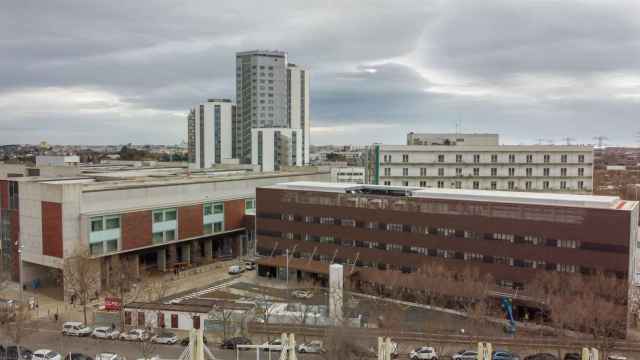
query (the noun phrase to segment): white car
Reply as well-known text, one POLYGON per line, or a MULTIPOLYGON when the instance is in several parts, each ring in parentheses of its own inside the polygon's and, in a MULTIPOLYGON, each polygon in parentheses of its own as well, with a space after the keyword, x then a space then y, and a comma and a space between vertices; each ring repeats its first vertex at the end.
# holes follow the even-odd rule
POLYGON ((32 356, 32 360, 62 360, 62 355, 54 351, 47 349, 41 349, 35 351, 32 356))
POLYGON ((417 348, 409 353, 409 358, 412 360, 437 360, 438 357, 436 352, 434 348, 433 347, 429 347, 423 346, 425 347, 421 347, 417 348))
POLYGON ((477 351, 469 350, 462 350, 451 356, 453 360, 476 360, 477 358, 477 351))
POLYGON ((120 334, 119 338, 120 340, 133 341, 143 341, 148 339, 149 337, 145 330, 141 329, 132 329, 125 333, 126 332, 124 332, 120 334))
POLYGON ((98 353, 95 358, 95 360, 125 360, 127 359, 123 356, 116 353, 105 352, 103 353, 98 353))
POLYGON ((112 339, 114 340, 119 338, 120 332, 116 330, 112 330, 112 328, 110 327, 96 327, 93 331, 91 335, 93 338, 102 339, 112 339))
POLYGON ((316 353, 316 354, 325 352, 322 341, 316 340, 310 342, 298 345, 296 350, 300 353, 316 353))
POLYGON ((244 268, 238 265, 233 265, 228 268, 228 274, 233 275, 239 274, 243 272, 244 270, 244 268))
POLYGON ((282 347, 283 347, 281 339, 274 339, 274 340, 267 342, 264 343, 263 346, 268 346, 268 349, 267 349, 269 352, 274 351, 278 351, 278 352, 282 351, 282 347))
POLYGON ((178 340, 176 335, 172 333, 168 332, 164 332, 154 336, 151 338, 151 342, 159 344, 167 344, 171 345, 176 344, 178 340))
POLYGON ((92 329, 80 322, 66 322, 63 324, 62 333, 63 335, 76 336, 88 336, 92 334, 92 329))
POLYGON ((295 290, 291 293, 293 297, 300 299, 309 299, 313 297, 313 292, 309 290, 307 290, 297 289, 299 290, 295 290))

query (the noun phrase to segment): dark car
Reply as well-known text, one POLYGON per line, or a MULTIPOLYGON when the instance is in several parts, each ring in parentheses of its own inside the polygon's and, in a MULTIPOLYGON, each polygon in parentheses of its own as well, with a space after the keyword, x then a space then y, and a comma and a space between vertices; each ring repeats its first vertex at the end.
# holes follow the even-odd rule
POLYGON ((71 352, 72 353, 68 353, 65 357, 64 360, 93 360, 93 358, 92 357, 81 353, 77 353, 71 352))
POLYGON ((519 356, 509 351, 498 350, 498 351, 493 352, 492 359, 493 360, 519 360, 519 356))
POLYGON ((558 360, 558 359, 555 355, 548 353, 537 353, 525 357, 524 360, 558 360))
POLYGON ((252 344, 250 340, 248 338, 244 337, 235 337, 223 341, 221 345, 219 346, 223 349, 235 349, 239 345, 250 345, 252 344))
POLYGON ((6 360, 31 360, 33 353, 30 349, 20 346, 21 347, 15 346, 7 346, 4 353, 5 357, 3 358, 6 360))
POLYGON ((564 360, 581 360, 581 354, 577 353, 566 353, 564 357, 564 360))
MULTIPOLYGON (((180 344, 183 346, 187 346, 189 343, 190 339, 189 337, 185 337, 180 340, 180 344)), ((207 337, 203 335, 203 342, 205 345, 209 342, 208 341, 207 337)))

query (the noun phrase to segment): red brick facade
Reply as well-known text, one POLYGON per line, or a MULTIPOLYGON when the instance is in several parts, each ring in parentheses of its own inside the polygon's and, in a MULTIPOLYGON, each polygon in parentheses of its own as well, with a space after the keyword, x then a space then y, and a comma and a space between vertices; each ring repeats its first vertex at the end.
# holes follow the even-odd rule
POLYGON ((203 235, 203 208, 202 204, 197 204, 199 205, 187 206, 178 208, 178 239, 184 239, 203 235))
POLYGON ((245 200, 243 199, 236 200, 226 201, 224 205, 225 229, 227 231, 236 229, 244 227, 245 207, 245 200))
POLYGON ((122 243, 121 246, 122 250, 127 250, 152 245, 152 211, 141 211, 136 212, 126 213, 122 215, 121 223, 121 239, 122 243))
POLYGON ((8 197, 9 193, 8 188, 8 181, 4 180, 0 180, 0 209, 7 209, 8 207, 8 197))
POLYGON ((60 203, 50 202, 43 202, 41 203, 42 217, 42 243, 43 255, 52 256, 62 258, 63 256, 63 245, 62 222, 62 206, 60 203))

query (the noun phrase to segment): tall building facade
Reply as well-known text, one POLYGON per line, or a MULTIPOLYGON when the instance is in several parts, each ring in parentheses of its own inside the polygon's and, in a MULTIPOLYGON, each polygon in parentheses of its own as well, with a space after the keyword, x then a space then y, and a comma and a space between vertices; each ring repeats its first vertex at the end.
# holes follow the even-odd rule
POLYGON ((189 164, 190 168, 202 169, 211 167, 217 164, 221 164, 233 158, 233 130, 234 120, 236 116, 236 106, 228 99, 209 99, 207 103, 198 105, 190 111, 188 118, 188 138, 189 164))
POLYGON ((252 164, 260 166, 260 171, 266 172, 281 171, 284 167, 291 166, 303 166, 303 133, 302 129, 290 128, 254 128, 252 131, 252 157, 252 164))
MULTIPOLYGON (((593 188, 593 150, 592 146, 520 145, 457 145, 465 141, 455 142, 448 141, 445 145, 435 145, 427 139, 427 145, 391 145, 373 144, 368 159, 368 183, 381 185, 488 190, 563 192, 591 192, 593 188)), ((484 142, 489 138, 472 140, 484 142)), ((464 139, 464 135, 458 135, 459 139, 464 139)), ((414 143, 416 139, 408 139, 414 143)))
POLYGON ((236 91, 237 113, 235 128, 235 153, 241 163, 257 163, 258 159, 251 159, 255 153, 252 149, 252 130, 258 128, 277 128, 300 129, 302 146, 301 165, 308 164, 309 155, 309 75, 308 71, 288 62, 286 53, 279 51, 258 51, 237 52, 236 57, 236 91))

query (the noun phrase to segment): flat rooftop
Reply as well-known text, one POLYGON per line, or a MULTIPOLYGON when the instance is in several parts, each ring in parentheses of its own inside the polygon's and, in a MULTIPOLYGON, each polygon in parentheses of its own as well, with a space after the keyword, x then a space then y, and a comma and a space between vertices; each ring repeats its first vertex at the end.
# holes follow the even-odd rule
POLYGON ((407 187, 397 186, 372 185, 300 181, 296 182, 281 183, 264 187, 272 189, 357 194, 365 194, 434 199, 519 204, 575 207, 626 210, 632 210, 639 202, 622 200, 616 196, 576 195, 578 194, 527 192, 520 192, 502 191, 455 189, 407 187))

